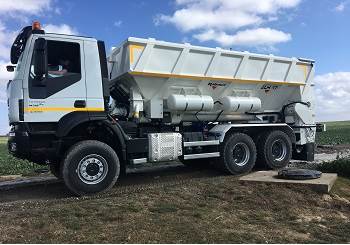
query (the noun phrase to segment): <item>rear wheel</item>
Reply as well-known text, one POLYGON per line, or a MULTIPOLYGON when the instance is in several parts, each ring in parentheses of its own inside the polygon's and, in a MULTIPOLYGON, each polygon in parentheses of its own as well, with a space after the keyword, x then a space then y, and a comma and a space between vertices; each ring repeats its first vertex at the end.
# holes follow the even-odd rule
POLYGON ((259 139, 257 144, 258 152, 258 159, 257 161, 260 166, 266 167, 270 169, 278 169, 286 167, 289 163, 292 156, 292 144, 290 139, 288 135, 282 131, 278 130, 273 130, 275 131, 270 131, 263 134, 259 139))
POLYGON ((256 148, 254 142, 251 137, 246 134, 242 133, 234 133, 227 138, 223 143, 221 149, 221 156, 218 160, 218 166, 223 170, 228 173, 233 174, 241 174, 249 172, 253 167, 255 163, 256 157, 256 148))
POLYGON ((73 145, 64 158, 62 176, 67 187, 75 194, 79 196, 84 195, 92 194, 108 190, 116 183, 120 170, 120 165, 118 157, 114 150, 106 144, 98 141, 89 140, 87 141, 83 141, 73 145))

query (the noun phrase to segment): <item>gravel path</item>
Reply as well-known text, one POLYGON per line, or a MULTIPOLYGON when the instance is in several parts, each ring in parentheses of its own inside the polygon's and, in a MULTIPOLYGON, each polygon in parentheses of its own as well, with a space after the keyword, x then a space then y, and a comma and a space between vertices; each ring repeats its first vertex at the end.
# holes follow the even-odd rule
POLYGON ((350 156, 350 145, 341 145, 337 146, 322 146, 320 147, 316 150, 315 159, 313 162, 300 161, 296 160, 292 160, 289 166, 289 167, 298 168, 303 168, 314 169, 320 164, 324 162, 328 162, 333 161, 340 158, 349 158, 350 156))

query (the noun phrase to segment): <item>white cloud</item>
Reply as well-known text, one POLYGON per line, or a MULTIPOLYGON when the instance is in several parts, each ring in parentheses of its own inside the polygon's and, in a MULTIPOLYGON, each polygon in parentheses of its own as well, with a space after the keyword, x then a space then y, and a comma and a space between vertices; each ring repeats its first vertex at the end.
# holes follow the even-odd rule
POLYGON ((116 27, 121 27, 121 26, 123 22, 120 20, 116 21, 112 24, 116 27))
POLYGON ((262 26, 277 20, 282 16, 283 11, 297 7, 302 0, 216 0, 175 0, 176 11, 170 15, 159 14, 154 20, 156 25, 165 24, 173 24, 181 31, 185 33, 192 33, 194 37, 201 41, 215 41, 224 46, 235 45, 247 46, 260 45, 271 45, 288 41, 292 38, 290 34, 277 30, 262 26), (257 39, 251 36, 255 34, 259 35, 257 39))
POLYGON ((159 25, 162 22, 174 24, 177 28, 184 32, 186 32, 201 29, 213 28, 221 30, 231 29, 235 29, 246 26, 255 24, 259 24, 263 21, 260 17, 252 15, 248 13, 242 12, 238 12, 234 14, 229 10, 214 11, 206 9, 189 8, 187 9, 181 9, 175 12, 173 16, 160 15, 157 19, 159 25))
POLYGON ((5 25, 0 21, 0 59, 8 59, 10 54, 9 51, 10 47, 12 44, 16 36, 16 32, 7 30, 5 25))
POLYGON ((54 10, 52 6, 52 2, 56 0, 1 0, 0 9, 0 17, 1 19, 5 19, 12 18, 22 22, 23 23, 27 23, 30 21, 30 17, 34 15, 39 16, 43 14, 45 12, 52 11, 54 10))
POLYGON ((13 78, 13 73, 7 72, 6 67, 8 65, 10 65, 10 62, 6 62, 5 60, 1 60, 0 58, 0 104, 2 103, 6 103, 7 99, 6 92, 6 85, 8 81, 9 80, 13 78))
POLYGON ((344 11, 346 6, 346 2, 342 2, 338 4, 334 9, 336 12, 343 12, 344 11))
POLYGON ((9 62, 6 62, 2 60, 0 60, 0 86, 7 83, 7 81, 13 77, 13 73, 11 73, 7 72, 6 67, 7 65, 11 65, 10 64, 9 62))
POLYGON ((6 103, 7 99, 6 98, 6 87, 7 81, 13 77, 13 73, 11 73, 7 72, 6 67, 6 66, 10 64, 9 60, 10 54, 10 48, 14 39, 16 35, 16 32, 7 30, 6 26, 0 21, 0 103, 6 103))
POLYGON ((52 1, 50 0, 2 0, 0 6, 0 13, 8 14, 11 13, 16 12, 20 12, 30 14, 37 14, 46 9, 50 9, 52 1))
POLYGON ((350 118, 350 72, 337 72, 333 73, 329 73, 321 75, 315 76, 314 80, 315 84, 315 93, 317 105, 316 107, 317 117, 318 121, 326 121, 345 120, 349 120, 350 118))
POLYGON ((249 29, 242 31, 240 31, 233 35, 229 35, 224 32, 217 32, 213 30, 209 30, 205 32, 199 34, 195 34, 194 37, 195 38, 202 42, 207 41, 217 41, 220 45, 225 46, 237 45, 240 46, 272 46, 275 44, 285 42, 291 40, 291 35, 287 33, 269 28, 258 28, 256 29, 249 29))
POLYGON ((77 35, 78 33, 78 32, 75 28, 70 26, 66 24, 55 25, 53 24, 45 24, 44 26, 43 24, 43 29, 46 31, 44 32, 51 33, 65 34, 70 35, 77 35))

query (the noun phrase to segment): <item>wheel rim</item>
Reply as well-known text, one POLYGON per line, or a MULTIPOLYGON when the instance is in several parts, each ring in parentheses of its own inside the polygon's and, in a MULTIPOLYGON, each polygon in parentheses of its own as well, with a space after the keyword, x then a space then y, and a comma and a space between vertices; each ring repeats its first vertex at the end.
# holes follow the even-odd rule
POLYGON ((233 155, 234 163, 239 166, 243 166, 247 164, 249 160, 250 152, 249 147, 244 143, 237 143, 233 148, 233 155))
POLYGON ((76 171, 81 181, 85 183, 86 184, 97 184, 104 180, 107 174, 108 170, 108 165, 106 160, 102 156, 95 154, 90 154, 82 159, 79 163, 77 168, 76 171))
POLYGON ((272 144, 271 151, 272 149, 272 155, 275 161, 283 161, 287 154, 287 146, 285 142, 279 139, 277 140, 275 140, 272 144))

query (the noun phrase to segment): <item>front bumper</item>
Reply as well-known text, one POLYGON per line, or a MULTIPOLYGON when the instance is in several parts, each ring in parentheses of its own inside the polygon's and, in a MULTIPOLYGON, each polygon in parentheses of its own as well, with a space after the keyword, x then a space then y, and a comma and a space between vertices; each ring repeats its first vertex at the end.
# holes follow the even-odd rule
POLYGON ((16 125, 16 126, 12 128, 9 134, 8 145, 8 149, 9 153, 17 157, 22 158, 29 159, 30 157, 30 148, 31 150, 30 143, 30 138, 28 132, 22 129, 22 127, 16 125))

